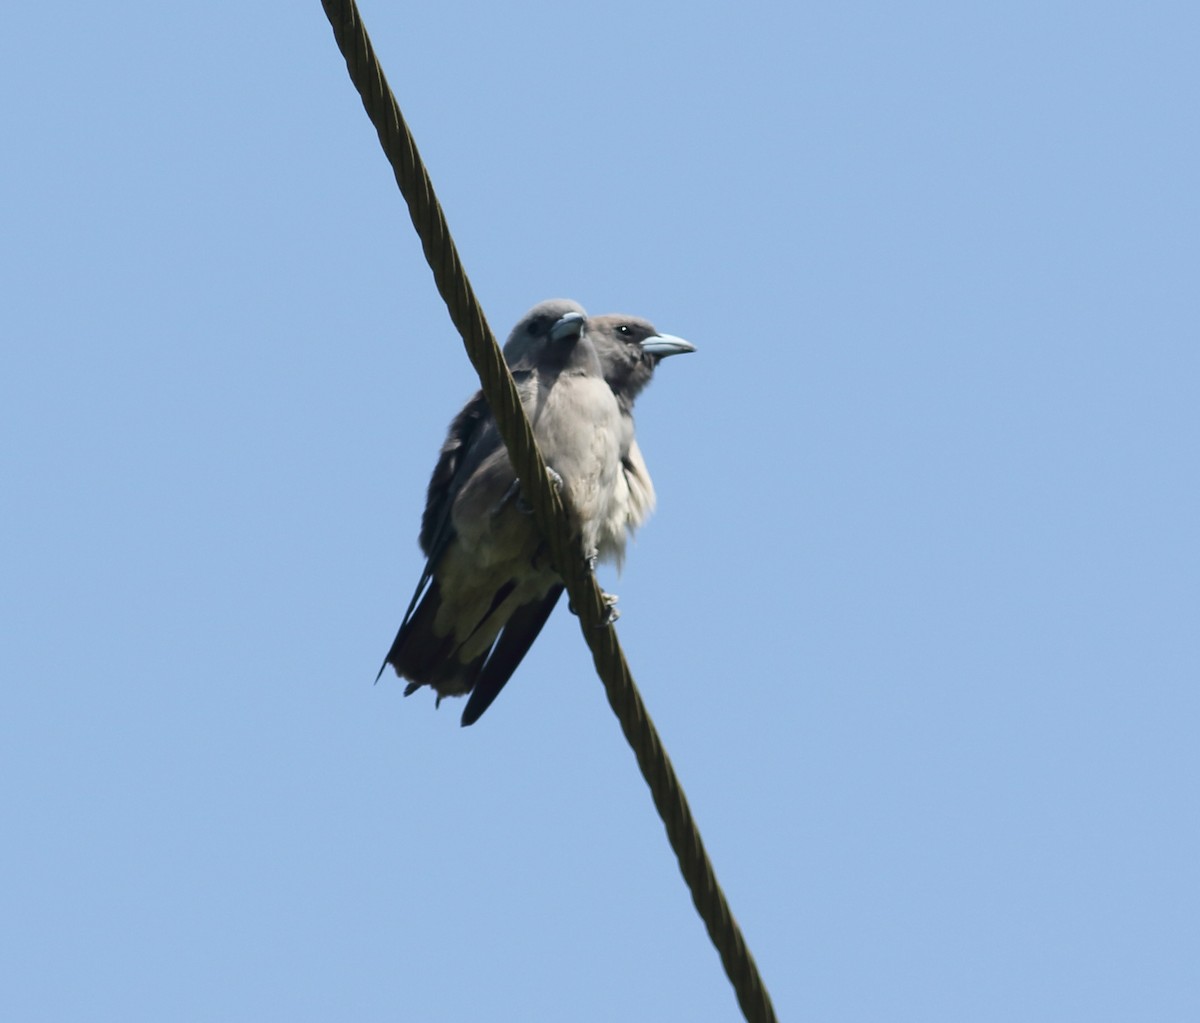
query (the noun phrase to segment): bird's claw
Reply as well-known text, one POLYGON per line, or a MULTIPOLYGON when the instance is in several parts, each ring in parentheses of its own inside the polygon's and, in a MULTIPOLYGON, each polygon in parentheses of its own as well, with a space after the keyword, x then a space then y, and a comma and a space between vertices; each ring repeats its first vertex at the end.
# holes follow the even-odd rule
MULTIPOLYGON (((619 599, 617 595, 609 594, 602 591, 601 595, 604 608, 604 614, 600 623, 601 628, 613 625, 620 618, 620 612, 616 605, 619 599)), ((568 609, 572 614, 578 616, 578 610, 569 602, 568 609)))
POLYGON ((602 592, 602 597, 606 612, 602 623, 602 627, 612 626, 620 618, 620 612, 616 605, 619 599, 617 595, 602 592))
POLYGON ((492 514, 497 515, 512 501, 518 510, 525 514, 530 514, 531 510, 522 497, 520 491, 520 479, 515 478, 493 510, 492 514))
MULTIPOLYGON (((515 478, 496 508, 497 512, 510 502, 515 500, 515 506, 520 513, 527 515, 532 515, 533 510, 521 493, 520 478, 515 478)), ((550 482, 557 492, 561 493, 563 486, 563 480, 560 474, 552 468, 547 465, 547 472, 550 482)))

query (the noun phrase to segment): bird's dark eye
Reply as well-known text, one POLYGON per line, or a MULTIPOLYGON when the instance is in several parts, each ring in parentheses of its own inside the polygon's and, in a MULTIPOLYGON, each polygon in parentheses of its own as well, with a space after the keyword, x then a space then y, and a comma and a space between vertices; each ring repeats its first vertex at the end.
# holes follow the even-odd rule
POLYGON ((618 333, 624 336, 631 336, 633 332, 631 326, 627 324, 620 324, 616 329, 618 333))
POLYGON ((534 336, 539 336, 547 332, 551 324, 550 316, 542 315, 534 318, 529 327, 530 334, 534 336))

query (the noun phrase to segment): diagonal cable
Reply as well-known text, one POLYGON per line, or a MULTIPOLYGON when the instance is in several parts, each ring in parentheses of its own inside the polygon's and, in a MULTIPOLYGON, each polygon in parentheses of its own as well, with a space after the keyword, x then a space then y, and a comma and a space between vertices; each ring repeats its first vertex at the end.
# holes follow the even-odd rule
POLYGON ((743 1014, 750 1023, 774 1023, 776 1018, 767 990, 717 880, 678 779, 636 687, 613 627, 604 625, 607 612, 599 586, 572 540, 562 504, 550 479, 502 354, 464 271, 432 184, 372 47, 354 0, 321 0, 350 75, 391 165, 438 288, 475 368, 541 535, 546 539, 556 569, 562 577, 609 702, 638 761, 696 907, 733 986, 743 1014))

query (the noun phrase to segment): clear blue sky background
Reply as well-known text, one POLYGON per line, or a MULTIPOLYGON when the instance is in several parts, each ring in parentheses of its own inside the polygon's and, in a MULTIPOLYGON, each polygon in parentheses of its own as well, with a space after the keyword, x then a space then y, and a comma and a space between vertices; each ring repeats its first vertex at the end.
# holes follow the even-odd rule
MULTIPOLYGON (((538 299, 569 295, 593 310, 641 313, 700 349, 665 365, 638 408, 639 432, 661 499, 620 580, 620 636, 783 1019, 833 1021, 1200 1020, 1200 539, 1200 15, 1193 4, 690 4, 367 3, 362 13, 431 170, 474 284, 499 334, 538 299)), ((4 198, 0 227, 3 647, 0 653, 0 1018, 17 1021, 735 1020, 740 1016, 571 617, 561 609, 503 697, 476 728, 375 673, 422 567, 415 539, 426 481, 448 421, 476 386, 319 3, 18 4, 0 37, 4 198)))

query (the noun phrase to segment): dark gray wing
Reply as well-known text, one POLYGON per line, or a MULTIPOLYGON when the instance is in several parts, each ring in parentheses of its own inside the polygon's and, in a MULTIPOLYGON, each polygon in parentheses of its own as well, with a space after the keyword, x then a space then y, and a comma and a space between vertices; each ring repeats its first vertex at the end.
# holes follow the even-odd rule
POLYGON ((444 548, 450 529, 450 513, 454 500, 464 480, 479 459, 471 446, 479 437, 490 415, 490 409, 481 391, 477 391, 451 423, 427 488, 427 498, 420 529, 419 544, 426 556, 435 561, 444 548))
POLYGON ((468 476, 498 442, 490 410, 481 390, 469 399, 451 423, 429 483, 418 542, 427 559, 422 574, 391 646, 377 675, 376 682, 404 643, 407 628, 422 596, 429 584, 437 564, 454 535, 451 513, 455 498, 468 476))

